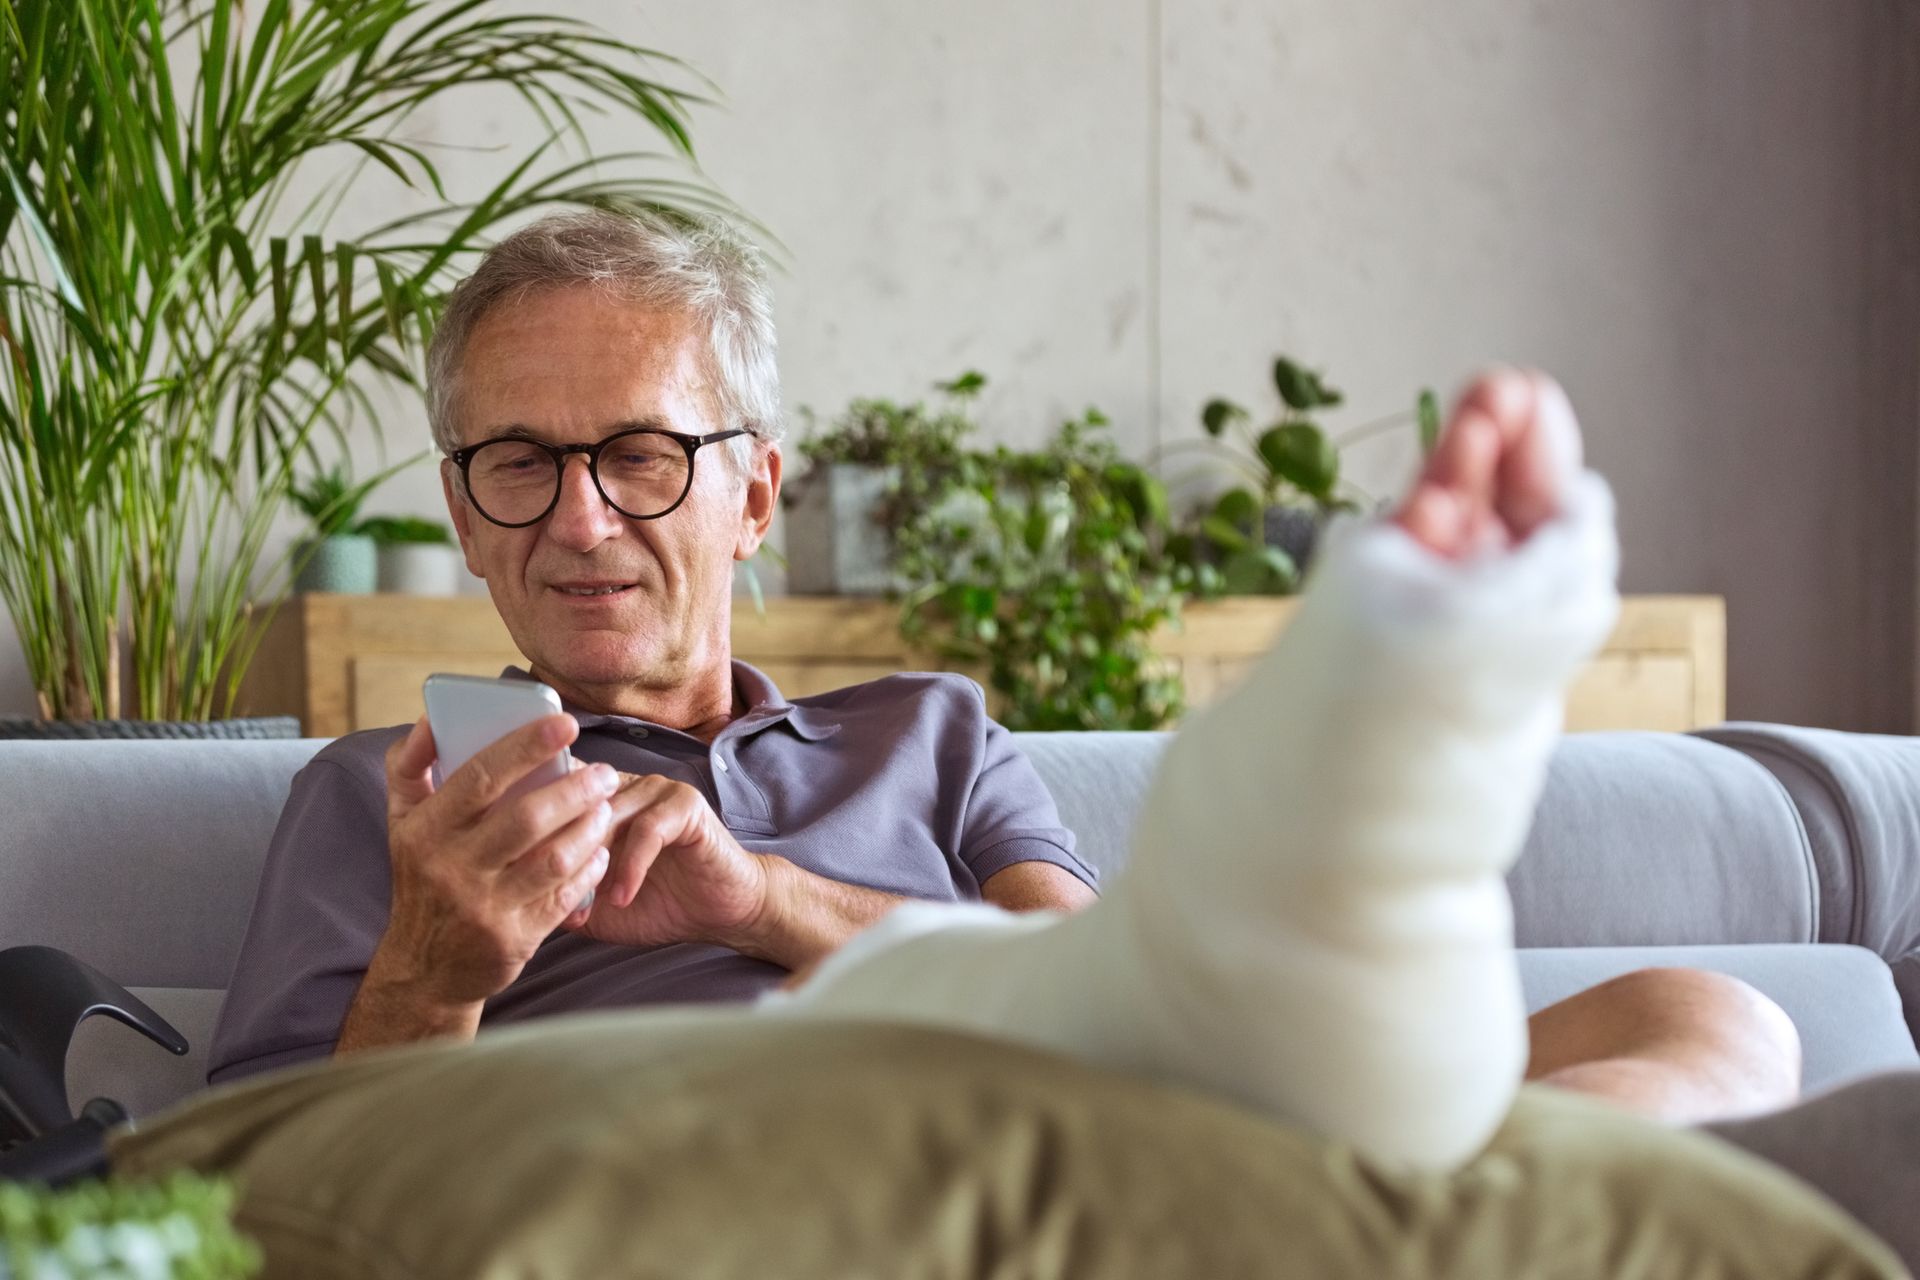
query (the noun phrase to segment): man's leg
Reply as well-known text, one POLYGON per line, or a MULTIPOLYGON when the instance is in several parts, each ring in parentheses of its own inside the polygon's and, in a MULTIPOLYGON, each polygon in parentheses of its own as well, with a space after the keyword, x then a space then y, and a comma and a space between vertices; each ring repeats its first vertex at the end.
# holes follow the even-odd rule
POLYGON ((1655 968, 1625 974, 1539 1011, 1531 1018, 1527 1079, 1585 1093, 1667 1124, 1692 1124, 1777 1110, 1792 1103, 1800 1093, 1801 1045, 1792 1020, 1775 1002, 1745 982, 1723 974, 1681 968, 1655 968))
POLYGON ((1384 1162, 1442 1168, 1472 1156, 1506 1114, 1528 1051, 1503 873, 1520 850, 1561 722, 1564 686, 1605 638, 1617 613, 1611 500, 1599 478, 1580 470, 1578 430, 1556 386, 1525 374, 1502 374, 1471 391, 1395 519, 1335 530, 1298 615, 1237 691, 1196 717, 1171 743, 1146 800, 1130 863, 1098 904, 1070 918, 1012 917, 984 908, 905 906, 827 960, 808 983, 768 1004, 794 1012, 919 1021, 998 1035, 1211 1091, 1355 1145, 1384 1162))

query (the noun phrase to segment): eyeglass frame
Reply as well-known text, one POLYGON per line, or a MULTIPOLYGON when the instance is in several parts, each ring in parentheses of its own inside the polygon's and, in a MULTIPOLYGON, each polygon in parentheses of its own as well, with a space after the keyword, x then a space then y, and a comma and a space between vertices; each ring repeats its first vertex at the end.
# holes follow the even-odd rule
POLYGON ((492 437, 449 452, 448 457, 459 467, 465 495, 476 511, 495 526, 512 529, 532 527, 549 517, 558 505, 563 492, 566 461, 571 454, 586 455, 593 487, 609 508, 627 519, 648 520, 663 518, 681 506, 691 491, 698 450, 713 443, 753 433, 745 427, 698 435, 688 435, 659 428, 642 426, 623 429, 593 444, 579 443, 556 445, 526 435, 510 434, 492 437), (688 462, 687 480, 679 497, 663 511, 649 516, 632 515, 612 500, 598 476, 598 465, 602 452, 615 441, 640 434, 664 436, 681 444, 688 462), (532 445, 547 453, 555 465, 553 497, 540 515, 523 522, 509 523, 488 513, 473 494, 470 478, 470 464, 475 455, 486 446, 509 442, 532 445))

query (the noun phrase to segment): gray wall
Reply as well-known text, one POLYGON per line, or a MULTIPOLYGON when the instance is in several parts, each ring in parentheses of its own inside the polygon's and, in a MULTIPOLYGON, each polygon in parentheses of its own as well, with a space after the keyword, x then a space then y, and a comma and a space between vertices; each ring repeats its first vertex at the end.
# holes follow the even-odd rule
MULTIPOLYGON (((1111 413, 1120 443, 1137 454, 1194 437, 1197 407, 1215 393, 1268 405, 1262 369, 1277 349, 1326 365, 1350 394, 1353 422, 1400 408, 1422 383, 1450 386, 1489 357, 1542 364, 1567 382, 1621 503, 1627 590, 1724 593, 1730 609, 1732 716, 1905 732, 1916 717, 1916 428, 1920 426, 1920 77, 1911 0, 1610 0, 1380 0, 1360 6, 1317 0, 956 0, 650 5, 574 0, 558 7, 687 58, 725 88, 728 104, 699 118, 695 132, 711 175, 783 238, 791 255, 779 302, 790 404, 830 409, 854 394, 916 395, 933 379, 976 365, 995 378, 983 410, 994 435, 1028 443, 1090 401, 1111 413)), ((1382 494, 1405 479, 1411 444, 1387 437, 1355 452, 1358 478, 1382 494)), ((464 110, 428 124, 448 141, 516 144, 497 112, 464 110)), ((438 489, 425 468, 384 490, 383 507, 434 509, 438 489)), ((12 654, 0 654, 0 709, 29 703, 12 654)), ((390 438, 420 430, 411 410, 387 424, 390 438)))

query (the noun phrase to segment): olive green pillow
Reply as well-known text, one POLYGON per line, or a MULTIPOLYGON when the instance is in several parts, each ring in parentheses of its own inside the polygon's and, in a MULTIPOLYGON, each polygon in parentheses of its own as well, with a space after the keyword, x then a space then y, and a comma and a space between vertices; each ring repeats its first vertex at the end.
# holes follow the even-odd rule
POLYGON ((1528 1089, 1487 1152, 1451 1176, 1384 1173, 1343 1148, 1211 1098, 998 1042, 899 1026, 686 1014, 580 1014, 490 1033, 471 1046, 420 1046, 291 1070, 209 1093, 114 1141, 115 1168, 139 1176, 185 1165, 243 1180, 239 1226, 265 1248, 270 1277, 722 1277, 902 1280, 912 1277, 1475 1277, 1878 1277, 1904 1274, 1890 1252, 1836 1207, 1780 1171, 1702 1135, 1661 1129, 1560 1093, 1528 1089))

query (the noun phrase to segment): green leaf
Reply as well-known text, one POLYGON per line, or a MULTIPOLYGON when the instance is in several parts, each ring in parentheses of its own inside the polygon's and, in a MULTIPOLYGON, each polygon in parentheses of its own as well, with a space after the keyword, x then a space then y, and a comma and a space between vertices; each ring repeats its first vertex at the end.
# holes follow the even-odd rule
POLYGON ((1310 423, 1287 423, 1270 428, 1259 437, 1257 444, 1259 454, 1273 474, 1318 500, 1329 500, 1338 478, 1339 452, 1320 428, 1310 423))
POLYGON ((1293 590, 1297 584, 1297 571, 1291 558, 1281 549, 1263 546, 1246 548, 1229 556, 1221 568, 1224 587, 1228 594, 1239 595, 1282 594, 1293 590))
POLYGON ((1244 408, 1226 399, 1216 398, 1208 402, 1203 409, 1201 417, 1203 428, 1210 437, 1219 438, 1231 422, 1237 420, 1246 420, 1249 416, 1244 408))
POLYGON ((1420 445, 1423 455, 1430 454, 1441 433, 1442 425, 1441 411, 1438 397, 1432 389, 1428 388, 1419 393, 1417 405, 1417 416, 1420 445))
POLYGON ((1236 488, 1225 491, 1217 498, 1212 509, 1213 516, 1247 533, 1251 533, 1261 518, 1263 505, 1255 494, 1244 488, 1236 488))
POLYGON ((1251 538, 1234 524, 1216 515, 1209 515, 1201 520, 1201 530, 1212 543, 1223 551, 1239 551, 1251 546, 1251 538))
POLYGON ((414 544, 438 545, 451 543, 453 539, 446 525, 437 521, 413 516, 377 516, 362 520, 352 527, 352 533, 366 536, 383 545, 414 544))
POLYGON ((1320 374, 1285 356, 1276 357, 1273 369, 1273 377, 1276 388, 1288 407, 1297 411, 1304 411, 1341 405, 1344 398, 1342 393, 1326 384, 1320 374))
POLYGON ((956 398, 967 398, 977 395, 987 384, 987 377, 977 370, 968 370, 951 381, 934 383, 936 389, 956 398))

